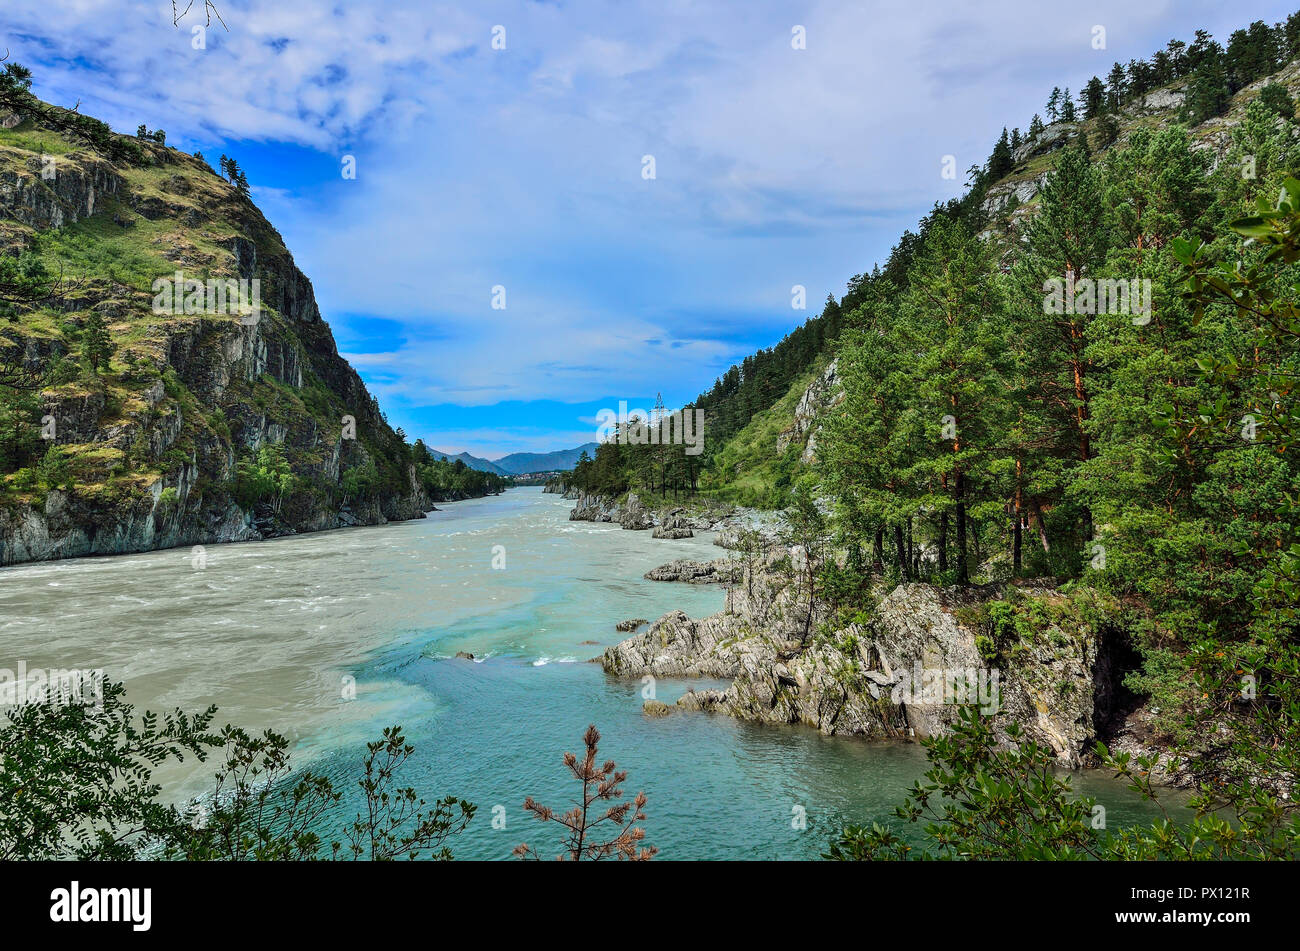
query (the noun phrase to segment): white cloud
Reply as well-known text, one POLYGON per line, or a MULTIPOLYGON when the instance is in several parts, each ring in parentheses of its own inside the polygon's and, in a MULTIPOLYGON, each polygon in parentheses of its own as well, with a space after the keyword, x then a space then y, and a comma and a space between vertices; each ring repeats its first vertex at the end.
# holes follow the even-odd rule
POLYGON ((379 315, 402 324, 405 345, 354 357, 380 399, 410 405, 546 398, 578 402, 626 392, 676 391, 677 398, 708 387, 722 362, 740 357, 751 345, 731 342, 752 326, 774 339, 819 307, 822 296, 871 264, 934 201, 958 194, 939 174, 942 156, 955 154, 960 170, 985 159, 1002 124, 1026 126, 1053 85, 1072 86, 1203 25, 1215 32, 1289 12, 1278 2, 1248 12, 1211 5, 1096 0, 1082 8, 1003 0, 965 7, 928 0, 844 2, 702 4, 688 0, 474 6, 373 0, 220 3, 231 32, 213 27, 206 51, 191 50, 189 31, 172 28, 168 3, 133 0, 5 0, 6 46, 38 68, 38 91, 129 130, 143 119, 177 142, 284 142, 320 150, 334 167, 343 152, 357 155, 358 180, 308 178, 291 171, 255 194, 316 284, 323 312, 337 322, 347 313, 379 315), (808 287, 809 312, 789 310, 790 286, 808 287), (1110 51, 1091 50, 1091 26, 1106 24, 1110 51), (655 155, 658 179, 641 180, 641 156, 655 155), (807 50, 790 49, 793 24, 806 26, 807 50), (490 289, 506 286, 508 309, 490 309, 490 289), (507 28, 507 50, 491 50, 491 27, 507 28))

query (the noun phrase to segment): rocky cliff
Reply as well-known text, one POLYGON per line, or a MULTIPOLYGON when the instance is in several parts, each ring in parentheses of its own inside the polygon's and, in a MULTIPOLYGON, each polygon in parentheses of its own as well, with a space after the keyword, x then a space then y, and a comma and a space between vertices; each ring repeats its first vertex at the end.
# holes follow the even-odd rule
POLYGON ((832 360, 825 369, 804 392, 795 406, 792 425, 777 436, 776 449, 778 454, 784 453, 791 444, 803 445, 799 461, 806 466, 816 461, 816 443, 817 431, 821 417, 841 402, 844 396, 843 383, 838 374, 838 360, 832 360))
MULTIPOLYGON (((1086 765, 1097 738, 1111 739, 1133 709, 1122 686, 1121 637, 1105 621, 1105 608, 1091 592, 1065 596, 1051 587, 948 589, 909 583, 881 593, 874 615, 837 627, 829 608, 799 583, 796 552, 775 550, 745 565, 738 578, 719 571, 714 577, 731 581, 725 611, 700 620, 672 611, 639 633, 606 650, 600 661, 607 673, 627 677, 703 677, 731 679, 727 690, 691 690, 678 701, 678 708, 722 713, 753 722, 807 725, 829 735, 922 738, 942 733, 955 721, 962 702, 981 707, 1006 743, 1006 727, 1015 722, 1031 737, 1052 748, 1063 767, 1086 765)), ((646 577, 681 578, 680 566, 669 566, 646 577)))
POLYGON ((117 138, 132 146, 109 157, 28 114, 0 115, 0 248, 13 260, 40 262, 54 277, 45 296, 9 305, 0 319, 0 361, 22 385, 0 389, 0 564, 228 541, 420 517, 432 506, 417 481, 405 447, 356 373, 339 354, 307 280, 278 234, 250 200, 201 159, 147 140, 117 138), (222 279, 248 281, 249 297, 261 296, 256 312, 221 304, 211 288, 222 279), (98 367, 89 355, 95 332, 107 331, 110 354, 98 367), (160 279, 169 287, 179 276, 185 295, 159 302, 160 279))

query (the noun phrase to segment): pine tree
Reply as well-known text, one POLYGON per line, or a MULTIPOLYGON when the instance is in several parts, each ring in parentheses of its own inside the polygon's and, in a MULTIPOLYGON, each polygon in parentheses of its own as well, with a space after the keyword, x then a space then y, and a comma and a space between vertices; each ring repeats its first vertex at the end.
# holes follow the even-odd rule
MULTIPOLYGON (((1063 150, 1057 166, 1040 191, 1040 209, 1026 232, 1027 250, 1015 269, 1015 299, 1021 308, 1021 325, 1013 343, 1021 355, 1027 388, 1025 431, 1033 434, 1038 454, 1058 460, 1050 465, 1040 461, 1030 472, 1043 499, 1066 500, 1069 465, 1087 461, 1093 455, 1089 431, 1092 367, 1086 349, 1094 307, 1072 300, 1071 288, 1100 275, 1107 251, 1106 214, 1098 174, 1080 141, 1063 150)), ((1087 510, 1079 512, 1084 537, 1091 535, 1087 510)))
MULTIPOLYGON (((1211 55, 1213 48, 1219 45, 1212 40, 1211 34, 1202 29, 1197 29, 1194 35, 1194 39, 1187 51, 1185 59, 1185 74, 1192 74, 1200 70, 1207 56, 1211 55)), ((1300 19, 1296 24, 1300 28, 1300 19)))
POLYGON ((1076 108, 1068 87, 1066 87, 1062 94, 1060 106, 1060 117, 1062 121, 1069 122, 1074 122, 1076 119, 1076 108))
POLYGON ((1283 118, 1290 120, 1295 118, 1296 104, 1285 86, 1278 83, 1271 83, 1260 89, 1259 102, 1269 111, 1283 118))
POLYGON ((1003 298, 989 247, 960 222, 942 217, 936 221, 915 264, 903 308, 906 350, 918 354, 912 368, 912 405, 918 409, 925 434, 904 477, 922 492, 921 499, 931 518, 938 518, 937 533, 946 541, 949 514, 955 526, 955 579, 960 585, 969 582, 969 511, 993 490, 988 467, 1005 407, 1003 397, 1006 387, 1000 372, 1004 350, 997 332, 1003 298))
MULTIPOLYGON (((1059 87, 1054 87, 1050 95, 1046 105, 1046 113, 1049 119, 1053 122, 1057 121, 1060 117, 1062 93, 1059 87)), ((1065 97, 1068 102, 1068 90, 1065 97)))
POLYGON ((1004 126, 1000 137, 994 148, 988 163, 988 176, 990 181, 997 181, 1009 174, 1013 168, 1012 150, 1009 139, 1007 130, 1004 126))
POLYGON ((1105 88, 1099 77, 1093 76, 1085 87, 1082 96, 1084 107, 1084 119, 1087 120, 1095 118, 1100 115, 1105 106, 1105 88))
POLYGON ((1108 111, 1115 113, 1119 112, 1122 105, 1127 88, 1126 74, 1124 68, 1120 63, 1116 62, 1112 67, 1108 75, 1106 87, 1106 101, 1108 111))
POLYGON ((1119 123, 1113 114, 1106 114, 1100 118, 1097 129, 1097 142, 1098 148, 1107 148, 1116 142, 1120 133, 1119 123))
POLYGON ((1162 85, 1168 83, 1174 78, 1173 67, 1167 52, 1161 50, 1153 54, 1151 68, 1153 82, 1157 85, 1162 85))
POLYGON ((1152 88, 1150 66, 1144 60, 1130 60, 1128 67, 1128 88, 1132 99, 1142 102, 1146 92, 1152 88))
POLYGON ((1181 40, 1171 39, 1166 46, 1166 54, 1170 64, 1172 77, 1177 78, 1186 74, 1186 54, 1187 44, 1181 40))
POLYGON ((90 369, 97 374, 102 370, 108 371, 111 358, 117 347, 113 343, 102 314, 92 310, 86 319, 81 338, 82 355, 90 369))
POLYGON ((1282 55, 1287 62, 1300 54, 1300 11, 1289 15, 1283 26, 1281 48, 1282 55))
POLYGON ((1212 44, 1202 61, 1201 67, 1189 82, 1184 108, 1188 121, 1195 125, 1226 112, 1231 99, 1231 92, 1223 55, 1217 44, 1212 44))
POLYGON ((1231 35, 1224 59, 1224 65, 1231 90, 1235 91, 1274 71, 1278 65, 1279 52, 1275 35, 1263 21, 1254 21, 1247 29, 1234 31, 1231 35))

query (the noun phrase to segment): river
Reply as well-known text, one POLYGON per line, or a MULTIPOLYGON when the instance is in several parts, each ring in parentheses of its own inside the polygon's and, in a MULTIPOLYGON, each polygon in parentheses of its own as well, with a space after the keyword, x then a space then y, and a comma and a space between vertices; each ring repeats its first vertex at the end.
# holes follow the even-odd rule
MULTIPOLYGON (((680 712, 658 720, 642 715, 641 683, 608 677, 591 659, 622 637, 613 626, 623 618, 654 618, 677 607, 699 617, 722 609, 721 588, 645 581, 642 573, 673 558, 717 558, 710 534, 669 542, 607 524, 568 521, 569 502, 531 487, 448 505, 425 520, 212 547, 200 559, 189 549, 22 565, 0 570, 0 667, 103 669, 140 709, 221 707, 217 722, 278 731, 293 740, 296 761, 327 773, 348 791, 339 821, 356 813, 355 785, 365 744, 389 724, 401 724, 417 750, 401 779, 429 799, 454 793, 479 805, 471 828, 450 842, 457 857, 503 859, 522 841, 548 851, 557 827, 532 820, 521 808, 525 796, 566 808, 577 787, 560 761, 593 722, 602 732, 601 754, 628 771, 627 795, 646 790, 647 838, 667 859, 815 859, 844 821, 885 820, 926 766, 919 746, 825 737, 810 729, 747 725, 723 716, 680 712)), ((1104 802, 1110 823, 1131 822, 1152 814, 1133 794, 1098 773, 1079 773, 1075 784, 1104 802)), ((208 787, 213 766, 187 763, 160 772, 167 797, 181 801, 208 787)), ((693 682, 660 680, 657 697, 671 704, 693 682)))

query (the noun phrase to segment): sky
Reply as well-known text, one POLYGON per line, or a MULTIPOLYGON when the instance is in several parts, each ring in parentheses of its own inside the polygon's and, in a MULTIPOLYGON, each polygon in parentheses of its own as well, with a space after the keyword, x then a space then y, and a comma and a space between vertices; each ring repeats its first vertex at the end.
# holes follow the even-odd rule
POLYGON ((960 194, 967 167, 985 161, 1003 126, 1026 128, 1054 85, 1078 92, 1088 79, 1205 27, 1219 39, 1259 18, 1273 24, 1294 10, 1286 3, 993 0, 878 2, 469 0, 456 4, 411 0, 215 0, 223 21, 204 28, 202 0, 175 27, 170 0, 2 0, 0 47, 33 70, 37 95, 105 120, 117 131, 164 128, 169 146, 236 157, 250 179, 253 199, 276 226, 309 279, 340 347, 395 425, 439 450, 484 456, 572 447, 595 439, 599 409, 685 404, 750 352, 772 345, 878 261, 933 204, 960 194), (955 181, 941 175, 947 155, 960 171, 955 181), (805 288, 806 310, 795 307, 795 286, 805 288))

